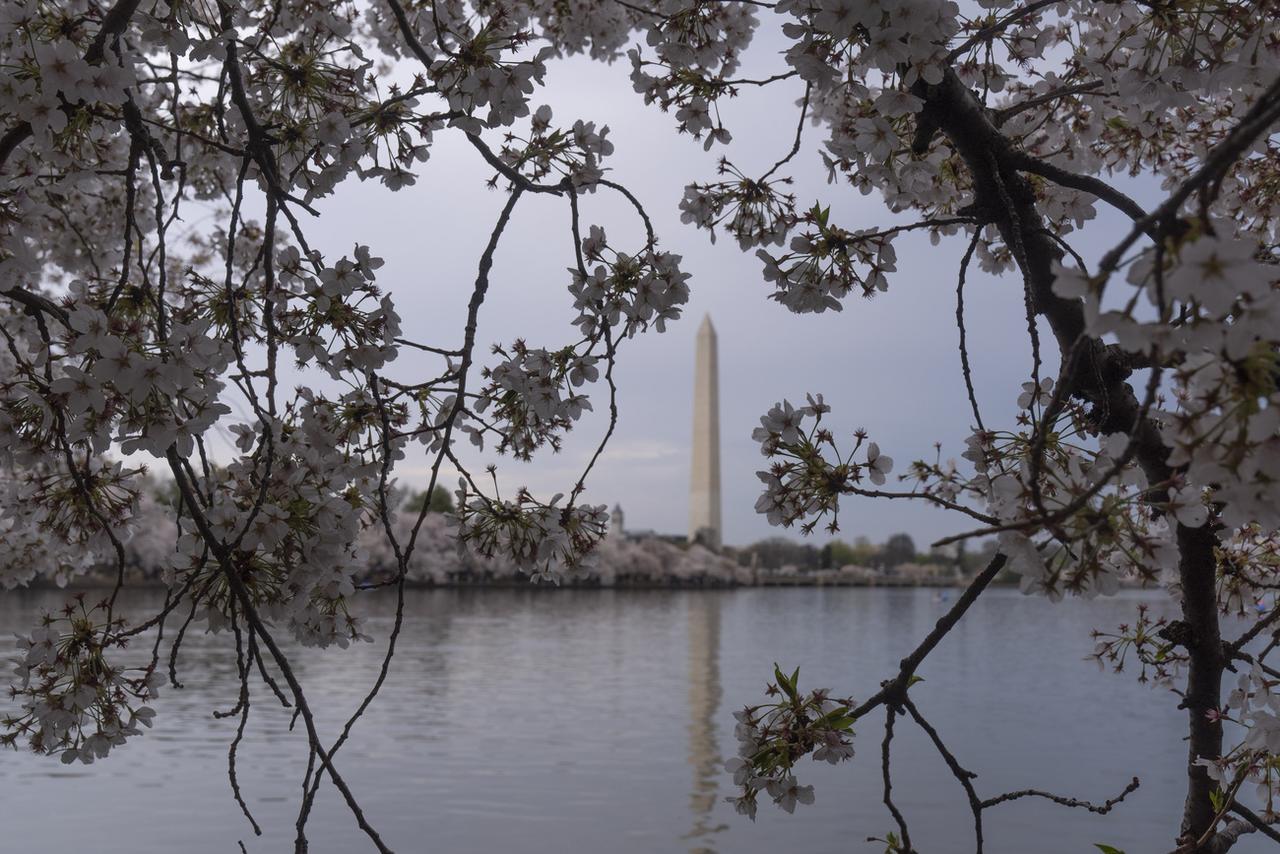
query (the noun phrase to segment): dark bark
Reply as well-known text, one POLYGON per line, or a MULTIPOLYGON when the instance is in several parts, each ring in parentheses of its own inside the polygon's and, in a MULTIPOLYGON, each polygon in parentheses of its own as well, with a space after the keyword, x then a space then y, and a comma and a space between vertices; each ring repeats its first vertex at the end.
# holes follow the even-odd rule
POLYGON ((1216 812, 1207 795, 1216 787, 1204 767, 1193 764, 1198 757, 1220 757, 1222 745, 1222 727, 1218 721, 1209 719, 1206 713, 1219 706, 1224 660, 1216 600, 1216 566, 1214 552, 1217 538, 1209 524, 1195 530, 1178 525, 1177 536, 1180 555, 1179 571, 1183 594, 1182 608, 1184 621, 1191 627, 1191 637, 1187 646, 1190 664, 1184 701, 1189 721, 1188 762, 1189 784, 1182 825, 1183 838, 1199 839, 1213 822, 1216 812))

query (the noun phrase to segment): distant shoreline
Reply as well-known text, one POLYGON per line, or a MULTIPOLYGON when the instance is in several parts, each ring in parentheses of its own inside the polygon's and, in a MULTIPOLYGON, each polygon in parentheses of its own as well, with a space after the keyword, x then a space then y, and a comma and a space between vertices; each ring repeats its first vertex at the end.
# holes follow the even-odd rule
MULTIPOLYGON (((565 582, 560 585, 532 582, 527 579, 495 579, 437 582, 407 581, 406 588, 416 590, 449 589, 553 590, 560 589, 585 590, 704 590, 713 591, 762 588, 826 587, 875 588, 915 588, 946 589, 966 586, 971 579, 896 579, 891 577, 879 579, 836 579, 804 575, 774 576, 770 575, 748 582, 712 579, 672 580, 624 580, 605 585, 597 581, 565 582)), ((115 586, 112 580, 100 578, 83 578, 63 588, 46 581, 39 581, 9 592, 59 590, 77 591, 110 590, 115 586)), ((126 588, 163 590, 166 586, 157 580, 127 581, 126 588)), ((996 580, 991 586, 1016 586, 1016 580, 1006 581, 996 580)), ((358 588, 362 593, 379 588, 358 588)))

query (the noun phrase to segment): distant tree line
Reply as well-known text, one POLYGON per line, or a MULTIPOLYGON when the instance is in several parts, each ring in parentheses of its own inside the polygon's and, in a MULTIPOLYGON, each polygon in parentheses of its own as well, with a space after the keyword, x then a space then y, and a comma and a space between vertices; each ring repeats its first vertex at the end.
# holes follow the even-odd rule
MULTIPOLYGON (((988 539, 968 548, 966 541, 959 541, 956 552, 921 551, 908 533, 899 532, 890 535, 881 543, 874 543, 865 535, 856 536, 851 543, 837 538, 821 546, 780 536, 768 537, 745 547, 726 547, 723 551, 741 566, 772 570, 790 566, 802 571, 836 569, 851 565, 872 568, 891 574, 902 564, 930 563, 957 567, 961 575, 976 572, 990 561, 996 550, 996 540, 988 539)), ((452 513, 455 508, 451 491, 438 484, 428 498, 426 490, 411 490, 402 494, 398 511, 415 516, 429 500, 431 514, 452 513)), ((145 479, 145 494, 157 507, 172 508, 177 504, 177 490, 172 479, 150 476, 145 479)), ((164 536, 165 526, 160 525, 155 532, 164 536)))
POLYGON ((968 548, 963 540, 955 552, 920 551, 910 535, 902 532, 892 534, 882 543, 873 543, 868 536, 857 536, 852 543, 837 539, 819 546, 783 537, 771 537, 734 550, 741 565, 773 570, 789 566, 802 570, 832 569, 852 565, 879 569, 891 574, 897 567, 909 563, 939 563, 956 567, 964 574, 976 571, 989 562, 996 549, 996 541, 989 540, 978 543, 976 548, 968 548))
POLYGON ((419 513, 429 500, 429 508, 432 513, 446 513, 453 512, 454 508, 453 498, 449 490, 441 485, 436 485, 429 498, 425 490, 410 493, 401 509, 413 513, 419 513))

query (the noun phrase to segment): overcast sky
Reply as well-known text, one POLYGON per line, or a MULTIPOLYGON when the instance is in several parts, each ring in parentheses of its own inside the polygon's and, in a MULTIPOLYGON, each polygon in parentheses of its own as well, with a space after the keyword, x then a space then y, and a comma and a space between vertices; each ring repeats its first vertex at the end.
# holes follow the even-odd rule
MULTIPOLYGON (((704 314, 711 315, 719 333, 724 540, 739 545, 778 533, 752 510, 759 491, 755 473, 764 461, 750 435, 761 414, 782 397, 801 402, 806 392, 822 392, 834 408, 830 423, 839 435, 863 426, 903 472, 911 459, 933 456, 938 441, 945 457, 959 457, 971 422, 957 356, 954 279, 966 241, 958 236, 934 248, 924 236, 898 240, 899 271, 874 301, 851 297, 844 312, 798 316, 768 299, 758 260, 727 238, 712 246, 706 233, 680 223, 677 205, 687 182, 712 179, 721 146, 706 154, 698 141, 674 133, 675 121, 633 93, 625 61, 609 66, 580 58, 554 61, 535 106, 545 98, 565 126, 578 117, 609 125, 616 151, 606 162, 611 178, 631 188, 647 206, 664 248, 682 254, 693 292, 684 317, 664 334, 648 333, 626 343, 617 369, 621 422, 589 484, 588 499, 624 506, 628 527, 679 533, 687 530, 695 332, 704 314)), ((352 182, 322 206, 323 216, 307 225, 312 243, 334 259, 358 241, 386 259, 378 282, 394 294, 408 337, 442 346, 458 346, 479 257, 506 195, 484 187, 492 172, 456 130, 440 134, 416 186, 392 193, 373 183, 352 182)), ((486 345, 524 337, 532 347, 575 341, 566 268, 573 262, 567 201, 545 196, 522 197, 496 256, 478 337, 486 345)), ((1019 283, 983 276, 974 263, 966 296, 974 371, 987 420, 1008 427, 1030 362, 1019 283)), ((791 147, 800 87, 788 81, 762 92, 747 91, 722 111, 735 140, 726 152, 747 174, 761 174, 791 147)), ((496 461, 504 490, 523 483, 542 496, 569 490, 605 427, 603 383, 595 398, 597 416, 584 418, 560 452, 522 463, 487 452, 469 457, 480 465, 496 461)), ((880 198, 829 184, 816 151, 822 131, 806 126, 805 147, 790 169, 802 207, 818 199, 831 205, 833 221, 850 229, 891 222, 880 198)), ((904 530, 921 544, 969 526, 964 519, 904 502, 850 501, 842 514, 842 538, 864 534, 877 541, 904 530)), ((584 224, 603 224, 618 247, 641 247, 642 226, 614 192, 601 191, 583 202, 584 224)), ((775 73, 783 66, 766 37, 752 48, 745 71, 775 73)), ((419 378, 437 366, 404 349, 394 375, 419 378)), ((428 461, 420 453, 398 468, 402 484, 425 485, 428 461)), ((1102 218, 1095 227, 1101 240, 1116 220, 1102 218)))

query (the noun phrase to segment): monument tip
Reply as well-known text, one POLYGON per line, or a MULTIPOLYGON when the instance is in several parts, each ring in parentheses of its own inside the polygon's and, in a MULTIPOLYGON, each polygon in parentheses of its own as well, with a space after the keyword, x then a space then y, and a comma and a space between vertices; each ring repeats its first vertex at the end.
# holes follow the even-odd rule
POLYGON ((698 334, 700 335, 708 333, 715 335, 715 329, 710 317, 710 313, 706 313, 699 328, 698 334))

